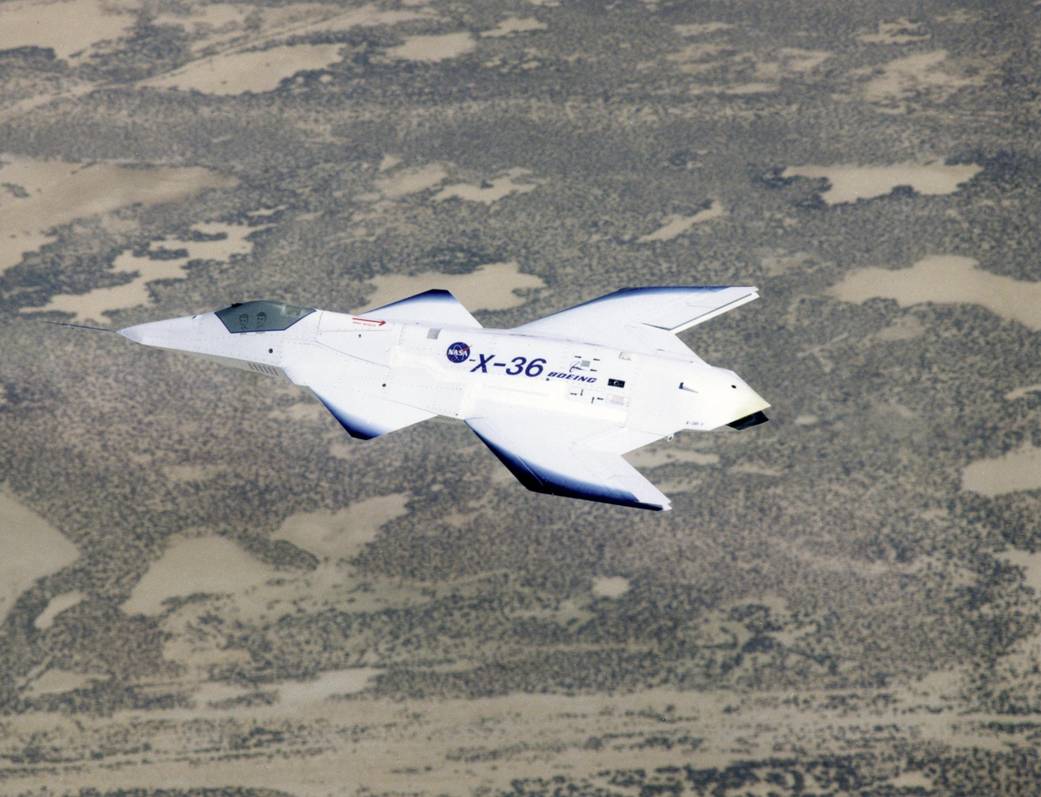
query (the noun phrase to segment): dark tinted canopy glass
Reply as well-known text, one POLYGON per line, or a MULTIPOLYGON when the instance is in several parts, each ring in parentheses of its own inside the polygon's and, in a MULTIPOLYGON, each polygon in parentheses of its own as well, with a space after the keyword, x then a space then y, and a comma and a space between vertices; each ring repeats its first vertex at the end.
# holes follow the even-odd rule
POLYGON ((233 333, 271 331, 285 330, 310 313, 314 312, 314 308, 304 308, 267 300, 261 300, 242 303, 236 303, 215 313, 229 331, 233 333))

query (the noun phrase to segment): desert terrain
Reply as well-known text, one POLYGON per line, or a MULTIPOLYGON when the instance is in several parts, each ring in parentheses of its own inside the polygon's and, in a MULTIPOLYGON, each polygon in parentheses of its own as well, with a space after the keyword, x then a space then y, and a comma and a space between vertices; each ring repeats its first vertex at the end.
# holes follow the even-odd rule
POLYGON ((331 797, 335 795, 1038 795, 1041 782, 1041 141, 1041 5, 1028 2, 728 2, 532 0, 243 0, 2 0, 0 17, 0 794, 28 797, 331 797), (653 513, 527 493, 463 424, 438 418, 365 443, 351 439, 317 401, 291 384, 45 321, 120 327, 266 298, 346 313, 436 287, 451 289, 486 327, 511 327, 625 286, 756 284, 762 299, 682 335, 707 362, 735 369, 772 403, 770 423, 742 432, 684 433, 628 457, 674 501, 671 513, 653 513))

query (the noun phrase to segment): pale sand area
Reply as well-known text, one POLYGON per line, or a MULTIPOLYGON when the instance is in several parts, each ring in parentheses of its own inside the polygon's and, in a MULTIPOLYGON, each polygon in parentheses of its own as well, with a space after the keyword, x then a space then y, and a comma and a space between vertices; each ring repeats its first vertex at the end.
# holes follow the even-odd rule
POLYGON ((1033 553, 1022 550, 1010 550, 1000 556, 1010 564, 1023 570, 1024 582, 1026 586, 1032 589, 1041 597, 1041 552, 1033 553))
POLYGON ((755 77, 763 79, 778 79, 783 77, 804 74, 810 72, 818 67, 832 55, 830 51, 816 50, 810 50, 799 48, 781 48, 770 58, 755 58, 755 77))
MULTIPOLYGON (((275 685, 266 685, 263 691, 274 693, 278 706, 250 709, 250 716, 256 719, 279 716, 288 709, 294 709, 361 692, 370 685, 374 678, 383 672, 381 668, 363 667, 354 667, 341 670, 327 671, 310 680, 284 680, 275 685)), ((226 712, 225 703, 250 694, 258 690, 251 687, 244 687, 218 682, 200 682, 194 685, 192 698, 196 711, 203 708, 209 712, 226 712)))
POLYGON ((363 500, 337 511, 320 511, 296 514, 287 518, 273 536, 277 539, 285 540, 318 557, 330 560, 350 559, 358 555, 365 546, 375 538, 381 526, 390 521, 405 514, 408 496, 402 492, 363 500))
POLYGON ((157 24, 181 26, 186 32, 193 34, 219 33, 243 21, 247 15, 254 7, 245 5, 226 3, 194 4, 189 7, 180 6, 160 11, 155 17, 157 24))
POLYGON ((192 44, 193 51, 198 52, 240 41, 255 46, 261 41, 270 41, 277 36, 343 31, 358 27, 371 27, 432 18, 432 13, 425 10, 386 9, 372 3, 337 13, 337 7, 315 3, 292 3, 281 7, 265 8, 247 4, 215 3, 208 5, 196 4, 190 7, 169 7, 155 17, 159 24, 179 26, 196 39, 192 44), (247 20, 259 26, 260 40, 256 39, 258 31, 246 27, 247 20))
MULTIPOLYGON (((387 177, 376 180, 374 184, 378 191, 387 199, 396 199, 431 189, 440 185, 448 176, 448 171, 442 164, 433 163, 417 167, 402 169, 387 177)), ((392 171, 400 160, 389 160, 385 158, 380 167, 381 172, 392 171)))
MULTIPOLYGON (((314 678, 307 680, 284 680, 276 684, 265 685, 263 691, 273 693, 277 700, 278 706, 253 708, 249 710, 250 716, 256 719, 279 716, 288 709, 295 709, 363 691, 383 670, 379 668, 365 667, 354 667, 322 672, 314 678)), ((191 697, 196 711, 203 709, 209 712, 227 712, 226 703, 256 692, 257 688, 210 681, 201 681, 190 685, 193 690, 191 697)), ((186 718, 191 715, 186 712, 173 712, 186 718)))
POLYGON ((547 29, 547 25, 534 17, 509 17, 500 21, 495 28, 480 33, 480 37, 496 38, 505 37, 520 33, 539 31, 547 29))
POLYGON ((969 464, 963 469, 961 488, 990 497, 1002 495, 1018 491, 1041 489, 1041 448, 1026 444, 1000 457, 978 460, 969 464))
POLYGON ((874 267, 865 268, 850 273, 839 283, 828 290, 831 295, 843 301, 860 303, 873 298, 892 298, 905 307, 924 302, 978 304, 1005 319, 1021 323, 1033 330, 1041 330, 1041 282, 1026 282, 988 272, 977 267, 977 261, 971 258, 949 255, 933 255, 922 259, 909 268, 896 270, 874 267))
POLYGON ((1007 400, 1012 401, 1027 397, 1034 393, 1038 393, 1041 392, 1041 384, 1034 384, 1014 389, 1005 394, 1004 398, 1007 400))
POLYGON ((935 160, 923 163, 906 162, 883 166, 865 166, 849 164, 823 165, 807 165, 787 167, 781 177, 826 178, 830 187, 820 195, 827 205, 833 205, 888 195, 896 186, 906 185, 922 195, 939 195, 950 194, 981 171, 982 167, 976 164, 947 165, 935 160))
POLYGON ((464 183, 458 183, 445 186, 433 197, 433 201, 438 202, 456 198, 466 201, 479 202, 485 204, 492 204, 512 194, 521 194, 533 191, 536 187, 535 183, 518 181, 529 180, 530 170, 518 167, 509 169, 504 173, 476 185, 464 183))
POLYGON ((379 165, 378 170, 380 173, 393 169, 403 161, 400 156, 387 153, 383 156, 379 165))
POLYGON ((666 217, 661 227, 653 232, 640 237, 636 241, 643 243, 672 240, 692 229, 695 225, 722 217, 726 212, 721 204, 714 200, 709 207, 690 216, 678 215, 674 214, 666 217))
POLYGON ((813 256, 804 252, 798 252, 793 254, 783 254, 779 255, 769 254, 761 257, 761 262, 766 274, 770 276, 779 276, 794 271, 803 271, 812 266, 814 262, 813 256))
POLYGON ((615 598, 623 595, 629 591, 630 587, 630 582, 626 577, 614 576, 612 577, 598 577, 593 579, 592 591, 595 596, 602 597, 615 598))
MULTIPOLYGON (((676 766, 678 756, 694 767, 725 767, 738 761, 851 755, 862 751, 864 744, 891 742, 893 732, 956 751, 977 748, 1005 751, 1003 742, 980 734, 983 726, 1002 717, 969 713, 948 702, 959 673, 924 679, 910 687, 876 690, 800 692, 796 702, 788 691, 739 696, 733 692, 656 690, 616 695, 516 695, 468 700, 337 700, 335 690, 323 699, 314 699, 326 685, 302 693, 298 704, 234 708, 205 716, 222 724, 217 728, 200 725, 197 710, 122 711, 95 719, 87 730, 74 717, 38 712, 19 716, 17 734, 61 740, 80 757, 51 763, 50 776, 68 791, 102 786, 108 790, 177 786, 183 789, 204 789, 232 783, 241 788, 282 789, 299 797, 326 797, 357 792, 414 793, 418 771, 428 792, 459 796, 510 790, 513 779, 553 771, 578 779, 609 771, 676 766), (263 765, 212 734, 246 733, 259 722, 279 724, 294 755, 274 755, 262 747, 263 765), (143 749, 129 749, 92 761, 88 756, 101 739, 120 739, 133 729, 135 743, 149 742, 143 749), (827 708, 843 698, 854 698, 857 711, 827 708), (671 738, 680 746, 641 743, 651 736, 671 738), (682 749, 691 737, 698 739, 696 749, 682 749)), ((39 786, 37 768, 28 766, 24 773, 11 767, 4 784, 15 792, 39 786)), ((812 769, 806 773, 805 789, 822 793, 835 789, 826 768, 819 779, 812 769)), ((365 674, 329 676, 346 687, 365 674)), ((1037 715, 1023 715, 1019 722, 1037 721, 1037 715)))
POLYGON ((906 790, 931 790, 935 788, 934 780, 926 774, 921 772, 916 771, 914 772, 906 772, 896 776, 889 781, 887 784, 895 789, 906 790))
POLYGON ((137 256, 130 250, 120 252, 113 264, 113 273, 135 275, 135 279, 122 285, 95 289, 84 294, 60 294, 53 296, 45 307, 23 308, 21 312, 58 311, 73 314, 75 323, 95 322, 100 323, 108 322, 104 313, 136 307, 149 303, 148 283, 159 280, 184 278, 186 265, 193 261, 207 261, 228 262, 232 256, 249 254, 252 250, 252 243, 245 237, 262 227, 213 222, 194 225, 192 230, 209 235, 224 235, 221 239, 201 241, 172 238, 159 239, 148 246, 150 252, 185 250, 186 254, 178 258, 158 259, 137 256))
POLYGON ((954 24, 972 24, 980 21, 980 15, 976 12, 965 9, 958 9, 949 14, 939 15, 932 18, 936 22, 940 22, 954 24))
POLYGON ((759 94, 775 92, 779 88, 777 84, 761 82, 750 82, 746 83, 715 85, 698 85, 690 87, 689 94, 707 94, 712 93, 738 96, 759 94))
POLYGON ((761 464, 747 462, 736 464, 729 469, 731 472, 772 477, 778 477, 784 474, 781 471, 761 464))
POLYGON ((337 695, 353 694, 361 691, 369 685, 373 678, 383 671, 378 668, 359 667, 324 672, 312 681, 284 681, 279 686, 280 702, 294 707, 321 702, 337 695))
POLYGON ((0 182, 19 187, 17 194, 9 191, 0 194, 0 273, 20 262, 24 254, 34 251, 54 239, 46 234, 50 228, 81 218, 108 213, 119 208, 138 203, 153 205, 180 200, 209 188, 230 188, 238 184, 236 180, 199 167, 136 167, 114 163, 80 164, 54 160, 39 160, 17 156, 0 155, 0 182))
MULTIPOLYGON (((778 555, 785 554, 798 561, 803 562, 824 573, 854 573, 861 577, 886 580, 910 576, 920 576, 927 573, 940 574, 948 585, 956 587, 970 587, 978 584, 978 575, 962 565, 953 565, 949 562, 934 556, 919 556, 907 562, 899 562, 889 559, 867 560, 861 557, 854 557, 822 550, 815 545, 784 540, 777 543, 778 555)), ((929 519, 929 512, 924 512, 921 516, 929 519)), ((932 519, 939 519, 938 515, 933 514, 932 519)))
POLYGON ((517 294, 516 290, 537 289, 546 286, 540 277, 520 272, 519 264, 514 260, 500 263, 485 264, 468 274, 445 274, 438 272, 426 272, 411 276, 392 274, 375 277, 372 281, 376 286, 376 291, 366 302, 365 307, 377 307, 431 289, 447 289, 469 310, 487 310, 504 309, 522 305, 526 300, 517 294))
POLYGON ((85 673, 60 669, 50 669, 43 673, 31 683, 26 692, 27 697, 33 698, 45 695, 65 693, 89 686, 92 682, 106 680, 104 675, 85 673))
POLYGON ((190 482, 203 481, 216 476, 229 470, 225 467, 213 465, 180 464, 176 465, 167 465, 162 467, 163 474, 170 480, 176 482, 190 482))
POLYGON ((56 617, 63 612, 73 607, 82 601, 87 596, 78 590, 73 592, 63 593, 52 598, 43 612, 34 619, 34 626, 40 630, 45 630, 51 627, 56 617))
POLYGON ((715 465, 719 462, 718 454, 654 446, 648 446, 624 455, 626 460, 636 468, 649 468, 674 463, 691 464, 701 466, 715 465))
POLYGON ((32 46, 53 49, 57 58, 66 59, 89 50, 94 44, 123 37, 135 23, 136 16, 121 10, 113 4, 102 0, 70 0, 66 2, 46 2, 42 0, 29 0, 25 2, 4 3, 0 12, 0 50, 32 46))
POLYGON ((19 595, 41 577, 57 572, 74 562, 79 556, 78 549, 48 522, 13 497, 7 489, 0 487, 0 623, 4 620, 19 595))
POLYGON ((723 63, 729 58, 733 58, 732 48, 725 44, 698 43, 688 45, 679 50, 669 54, 667 60, 676 64, 680 72, 687 74, 700 74, 708 71, 723 63), (723 58, 716 58, 722 54, 723 58))
MULTIPOLYGON (((193 53, 199 53, 210 48, 229 44, 245 38, 245 29, 244 24, 249 14, 258 11, 255 6, 243 4, 215 3, 210 5, 175 6, 157 13, 155 19, 158 25, 181 27, 192 38, 191 47, 193 53)), ((265 15, 258 15, 261 20, 265 20, 265 15)))
MULTIPOLYGON (((667 56, 667 60, 676 64, 681 73, 697 76, 724 69, 740 72, 742 80, 729 83, 693 84, 688 89, 691 94, 716 93, 738 95, 773 92, 777 91, 782 80, 803 79, 832 55, 829 51, 794 48, 781 48, 764 55, 754 51, 741 51, 726 43, 694 42, 667 56)), ((725 30, 716 26, 715 31, 725 30)))
POLYGON ((171 88, 188 91, 193 90, 212 95, 238 95, 246 92, 263 93, 275 90, 282 80, 302 71, 322 69, 340 60, 341 44, 279 45, 265 50, 236 52, 196 61, 177 71, 144 81, 141 85, 157 88, 171 88))
POLYGON ((949 61, 946 50, 936 50, 895 59, 882 66, 879 74, 868 81, 864 87, 864 98, 870 102, 885 104, 894 104, 922 93, 930 93, 938 100, 945 99, 963 87, 984 85, 985 75, 983 71, 971 75, 963 72, 957 65, 949 61))
POLYGON ((878 23, 877 32, 869 34, 862 34, 856 37, 859 42, 870 44, 901 45, 921 42, 930 38, 930 34, 921 23, 913 22, 905 17, 889 21, 883 20, 878 23))
POLYGON ((922 321, 915 316, 903 316, 881 330, 874 336, 876 340, 884 342, 896 342, 914 339, 924 334, 926 328, 922 321))
POLYGON ((716 22, 688 24, 677 24, 672 27, 679 35, 686 37, 695 37, 709 34, 733 28, 732 24, 716 21, 716 22))
POLYGON ((444 34, 420 35, 407 37, 403 44, 386 50, 386 54, 393 59, 435 63, 469 53, 476 49, 476 41, 468 31, 444 34))
POLYGON ((240 592, 276 576, 276 571, 256 559, 231 540, 216 536, 181 538, 172 542, 160 559, 152 564, 121 608, 128 614, 157 614, 163 610, 163 601, 169 598, 197 593, 227 593, 240 592))

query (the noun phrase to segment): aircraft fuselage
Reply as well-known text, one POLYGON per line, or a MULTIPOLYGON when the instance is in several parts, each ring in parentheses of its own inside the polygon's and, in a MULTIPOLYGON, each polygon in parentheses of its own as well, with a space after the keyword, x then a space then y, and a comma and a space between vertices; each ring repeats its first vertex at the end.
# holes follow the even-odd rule
POLYGON ((142 344, 190 353, 243 369, 272 376, 282 375, 288 363, 310 362, 321 368, 334 383, 341 368, 345 386, 433 414, 462 419, 469 417, 474 407, 490 402, 599 419, 658 437, 685 429, 710 430, 761 411, 769 405, 732 371, 709 365, 698 358, 663 352, 653 354, 493 329, 396 322, 318 310, 283 331, 229 331, 213 313, 143 324, 122 331, 125 336, 142 344), (366 375, 364 386, 358 384, 359 366, 366 375))

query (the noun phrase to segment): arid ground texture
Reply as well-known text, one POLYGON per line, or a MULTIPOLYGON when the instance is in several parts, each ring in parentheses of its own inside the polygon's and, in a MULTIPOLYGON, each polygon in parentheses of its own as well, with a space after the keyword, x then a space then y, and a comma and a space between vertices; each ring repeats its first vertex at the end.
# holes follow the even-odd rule
POLYGON ((1041 790, 1041 4, 1029 2, 561 0, 247 0, 3 0, 0 20, 0 794, 30 797, 330 797, 334 795, 677 795, 1039 795, 1041 790), (683 334, 706 361, 734 369, 772 403, 771 423, 742 432, 684 433, 628 457, 674 500, 671 513, 645 512, 527 493, 461 423, 437 419, 367 442, 352 440, 315 399, 286 381, 134 346, 118 336, 49 325, 48 319, 116 328, 265 298, 350 313, 436 286, 452 290, 487 327, 510 327, 624 286, 756 284, 762 299, 683 334))

